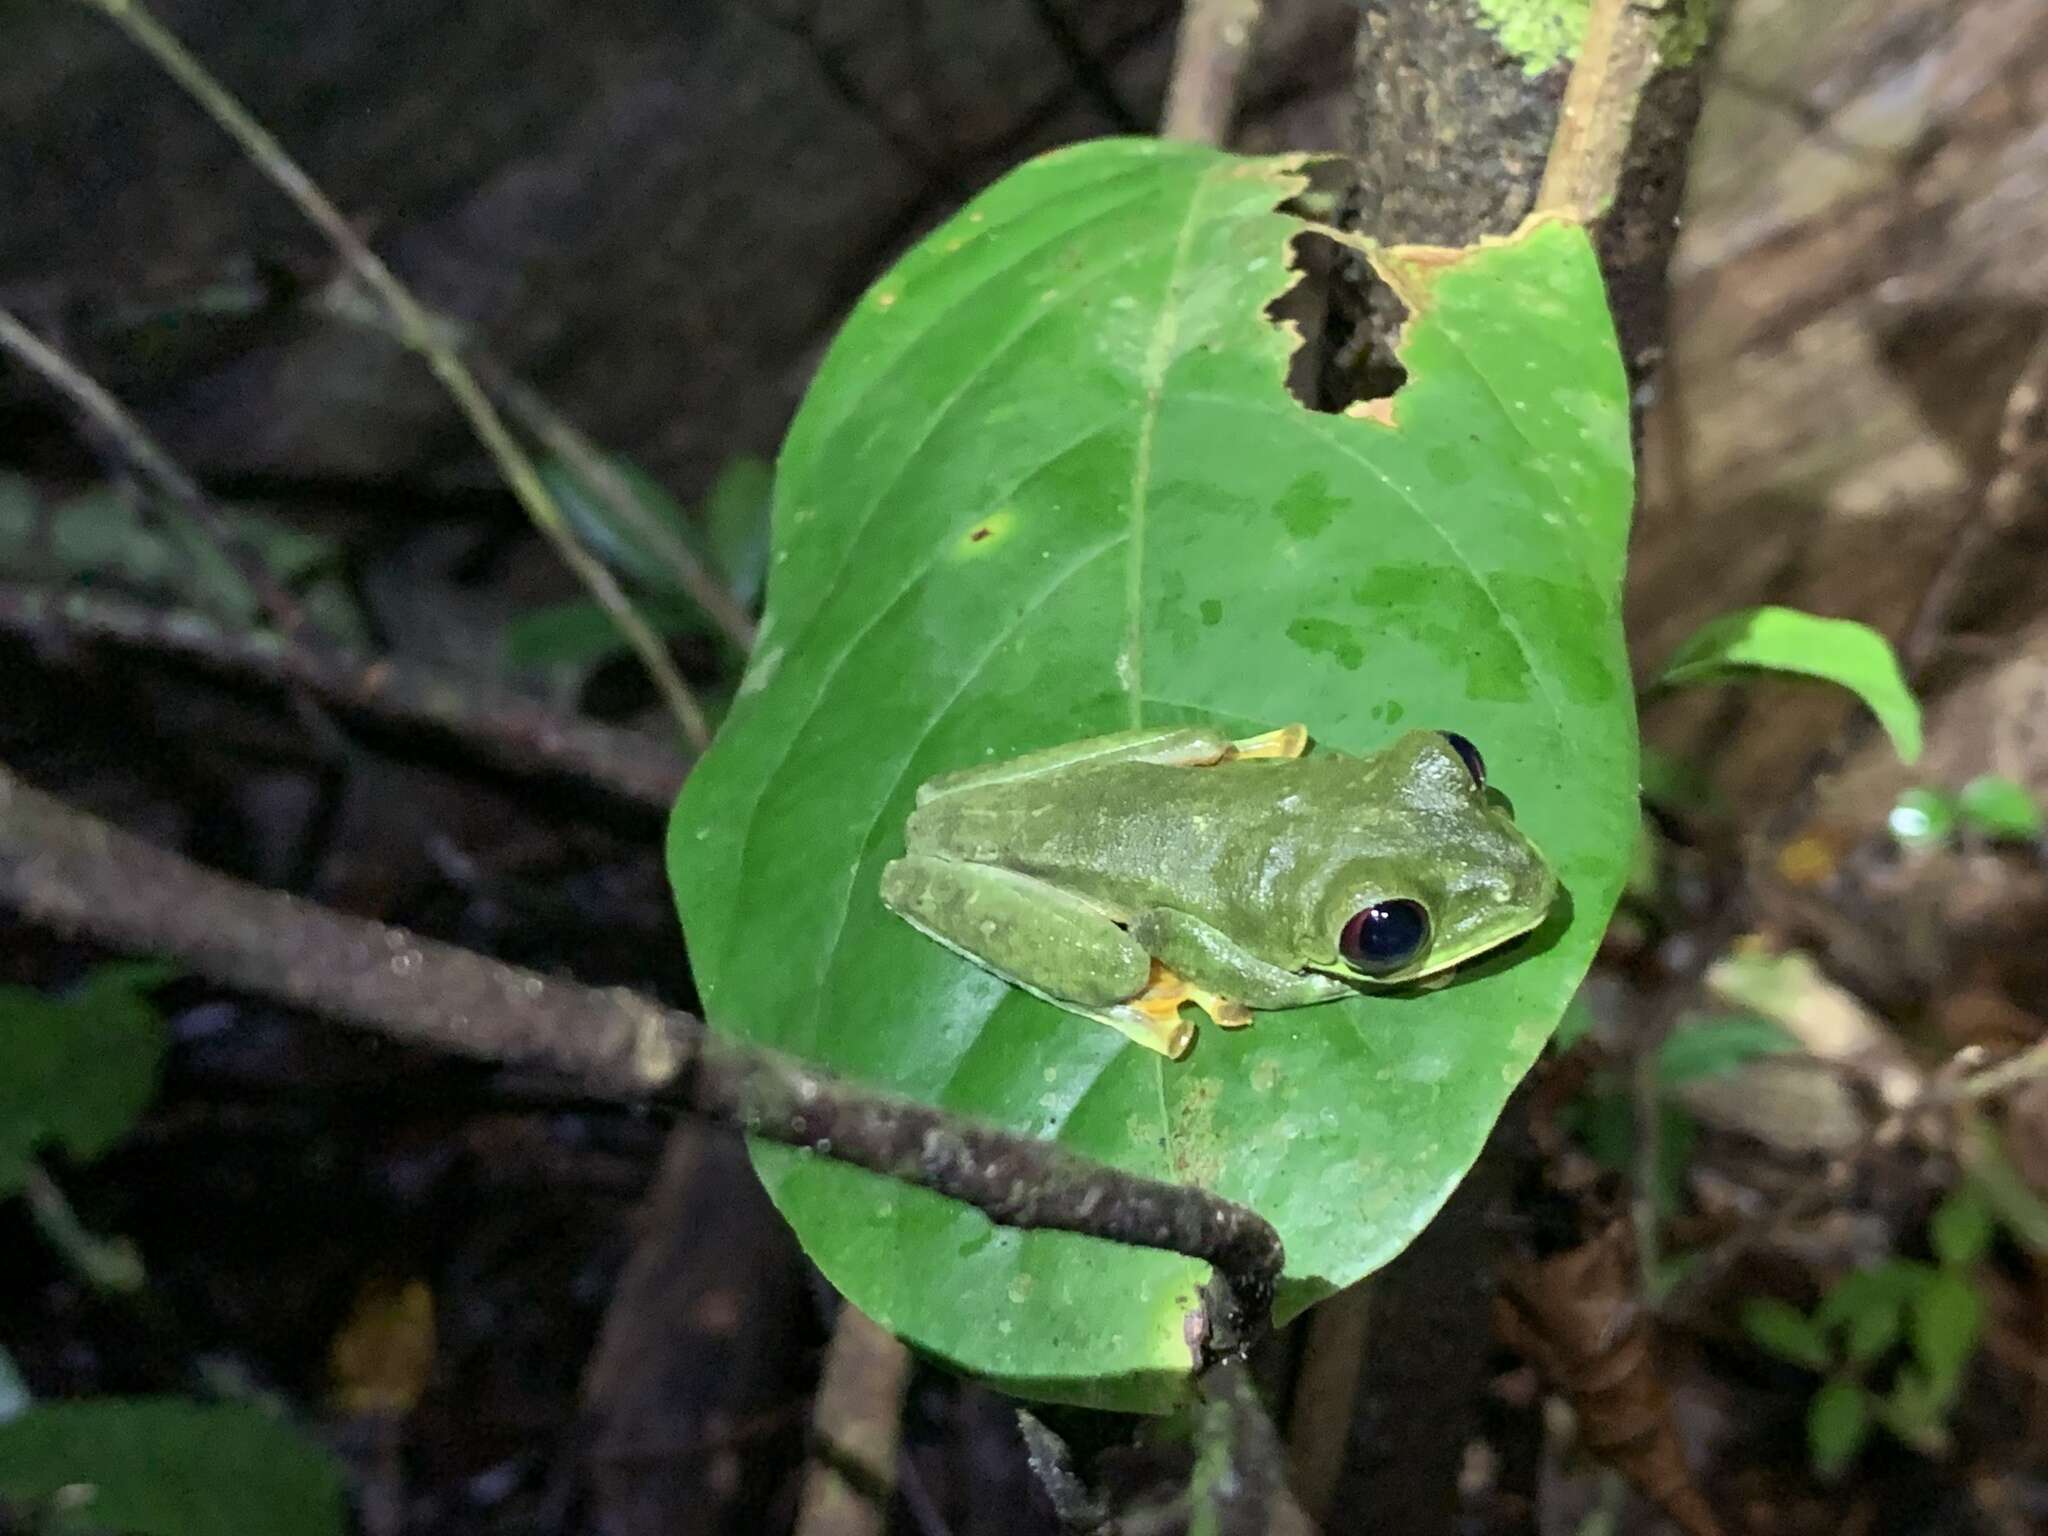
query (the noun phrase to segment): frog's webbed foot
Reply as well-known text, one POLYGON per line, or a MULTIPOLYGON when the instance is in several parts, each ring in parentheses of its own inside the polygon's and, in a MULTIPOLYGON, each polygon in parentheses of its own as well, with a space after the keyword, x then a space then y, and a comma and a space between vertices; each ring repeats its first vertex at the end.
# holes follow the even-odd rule
POLYGON ((1288 725, 1233 742, 1229 757, 1234 758, 1297 758, 1304 754, 1309 739, 1306 727, 1299 722, 1288 725))
POLYGON ((1144 991, 1125 1005, 1155 1019, 1179 1021, 1179 1008, 1188 1003, 1196 1005, 1217 1025, 1227 1028, 1240 1028, 1252 1023, 1252 1010, 1244 1004, 1224 997, 1188 980, 1155 958, 1152 962, 1151 976, 1144 991))

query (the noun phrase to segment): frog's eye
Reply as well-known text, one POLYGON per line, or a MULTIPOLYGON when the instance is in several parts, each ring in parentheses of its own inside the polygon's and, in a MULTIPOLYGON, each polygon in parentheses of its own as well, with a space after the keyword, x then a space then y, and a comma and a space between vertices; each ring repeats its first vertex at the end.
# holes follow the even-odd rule
POLYGON ((1339 936, 1339 950, 1343 959, 1361 974, 1375 976, 1388 975, 1407 967, 1427 949, 1431 933, 1430 917, 1421 903, 1408 899, 1394 899, 1376 903, 1352 915, 1339 936))
POLYGON ((1440 735, 1459 757, 1470 775, 1476 788, 1485 789, 1486 775, 1484 760, 1477 747, 1467 738, 1455 732, 1441 731, 1440 735))

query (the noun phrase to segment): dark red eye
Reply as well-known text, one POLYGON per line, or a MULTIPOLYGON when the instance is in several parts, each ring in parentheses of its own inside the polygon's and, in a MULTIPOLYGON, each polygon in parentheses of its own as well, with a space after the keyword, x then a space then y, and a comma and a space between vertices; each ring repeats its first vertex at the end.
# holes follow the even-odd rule
POLYGON ((1345 961, 1361 974, 1372 976, 1390 975, 1409 966, 1427 950, 1431 929, 1429 915, 1421 903, 1407 899, 1394 899, 1373 904, 1351 916, 1339 937, 1339 951, 1345 961))
POLYGON ((1477 788, 1484 789, 1486 782, 1486 773, 1483 757, 1475 745, 1467 738, 1455 732, 1445 731, 1439 733, 1460 758, 1477 788))

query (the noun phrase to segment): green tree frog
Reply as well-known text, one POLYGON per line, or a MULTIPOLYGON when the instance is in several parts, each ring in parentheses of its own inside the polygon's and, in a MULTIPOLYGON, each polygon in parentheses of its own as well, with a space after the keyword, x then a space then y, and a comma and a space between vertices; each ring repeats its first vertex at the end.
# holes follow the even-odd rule
POLYGON ((906 827, 906 855, 885 866, 880 889, 884 904, 931 938, 1061 1008, 1103 1022, 1169 1059, 1184 1055, 1195 1033, 1180 1008, 1192 1002, 1221 1027, 1248 1025, 1254 1011, 1294 1008, 1433 977, 1530 931, 1542 921, 1558 890, 1551 867, 1487 789, 1480 753, 1459 735, 1415 730, 1366 757, 1310 747, 1305 727, 1292 725, 1241 741, 1208 727, 1142 729, 1098 737, 935 778, 921 787, 906 827))

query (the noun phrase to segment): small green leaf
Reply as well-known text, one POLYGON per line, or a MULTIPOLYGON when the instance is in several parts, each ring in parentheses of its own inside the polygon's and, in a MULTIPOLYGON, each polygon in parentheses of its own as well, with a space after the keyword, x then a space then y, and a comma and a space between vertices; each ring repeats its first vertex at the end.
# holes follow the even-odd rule
POLYGON ((604 461, 627 493, 631 504, 625 511, 600 493, 566 460, 550 456, 539 465, 540 476, 575 531, 608 565, 650 593, 680 593, 675 550, 703 558, 702 540, 683 509, 656 480, 630 461, 610 456, 604 461))
POLYGON ((92 1528, 149 1536, 249 1536, 257 1531, 292 1536, 343 1536, 343 1484, 333 1457, 297 1430, 244 1405, 206 1405, 172 1397, 52 1402, 34 1407, 0 1426, 0 1497, 27 1504, 48 1501, 62 1492, 66 1507, 92 1528))
POLYGON ((1824 1480, 1833 1481, 1849 1466, 1866 1438, 1870 1424, 1870 1403, 1864 1388, 1851 1381, 1829 1381, 1817 1391, 1810 1403, 1807 1418, 1807 1433, 1813 1469, 1824 1480))
POLYGON ((1957 796, 1957 811, 1964 824, 1990 839, 2029 842, 2041 839, 2044 831, 2044 815, 2040 806, 2024 787, 2011 779, 1996 775, 1981 775, 1969 781, 1957 796))
POLYGON ((1887 825, 1894 838, 1903 846, 1910 849, 1930 849, 1946 845, 1953 838, 1957 815, 1954 801, 1939 791, 1924 787, 1913 787, 1901 792, 1887 818, 1887 825))
POLYGON ((1967 1184, 1949 1194, 1937 1207, 1930 1220, 1930 1240, 1941 1265, 1959 1269, 1968 1267, 1981 1257, 1992 1236, 1992 1217, 1989 1205, 1981 1193, 1967 1184))
POLYGON ((1968 1276, 1958 1270, 1940 1270, 1915 1299, 1911 1315, 1913 1352, 1925 1371, 1936 1400, 1944 1404, 1949 1401, 1976 1346, 1983 1318, 1983 1304, 1968 1276))
POLYGON ((1650 804, 1674 811, 1706 811, 1718 802, 1711 782, 1696 758, 1670 754, 1646 744, 1642 752, 1640 780, 1642 798, 1650 804))
POLYGON ((1904 1304, 1897 1298, 1874 1297, 1869 1304, 1854 1311, 1847 1320, 1845 1355, 1850 1364, 1867 1365, 1888 1351, 1898 1339, 1903 1325, 1904 1304))
POLYGON ((103 1154, 126 1134, 154 1096, 165 1040, 161 1018, 134 982, 153 984, 154 971, 130 971, 125 985, 89 982, 70 998, 55 998, 25 988, 0 988, 0 1058, 8 1067, 0 1076, 0 1198, 18 1189, 29 1158, 43 1145, 56 1144, 75 1160, 88 1161, 103 1154))
MULTIPOLYGON (((506 663, 517 668, 586 668, 624 651, 628 646, 609 613, 593 599, 575 598, 536 609, 507 624, 500 638, 506 663)), ((657 634, 670 637, 709 633, 710 627, 695 604, 686 598, 662 597, 640 600, 635 606, 657 634)))
POLYGON ((1575 993, 1565 1010, 1562 1018, 1552 1036, 1551 1047, 1555 1053, 1562 1054, 1591 1035, 1598 1022, 1582 993, 1575 993))
POLYGON ((767 566, 773 493, 773 470, 765 461, 743 456, 726 463, 707 495, 702 512, 706 535, 720 573, 741 604, 750 604, 758 597, 767 566))
POLYGON ((4 1347, 0 1347, 0 1426, 17 1418, 31 1406, 33 1398, 13 1359, 4 1347))
POLYGON ((1946 1424, 1950 1396, 1935 1385, 1924 1370, 1910 1363, 1896 1373, 1889 1391, 1873 1405, 1878 1419, 1896 1438, 1929 1456, 1940 1456, 1947 1452, 1950 1442, 1946 1424))
POLYGON ((1759 1015, 1745 1014, 1710 1018, 1686 1024, 1671 1032, 1657 1052, 1657 1076, 1660 1087, 1671 1089, 1692 1081, 1729 1074, 1746 1062, 1764 1055, 1797 1053, 1804 1049, 1798 1039, 1779 1023, 1759 1015))
POLYGON ((1995 1127, 1984 1119, 1973 1117, 1965 1144, 1967 1169, 1972 1186, 1985 1200, 2016 1241, 2036 1255, 2048 1256, 2048 1205, 2011 1160, 1995 1127))
POLYGON ((1889 641, 1873 629, 1854 621, 1825 618, 1788 608, 1767 606, 1724 615, 1708 622, 1683 643, 1669 662, 1661 680, 1663 687, 1724 680, 1743 672, 1764 671, 1809 677, 1838 684, 1861 697, 1887 731, 1902 762, 1916 762, 1923 746, 1920 708, 1902 673, 1889 641))
POLYGON ((1931 1280, 1935 1272, 1932 1267, 1909 1260, 1892 1260, 1841 1277, 1822 1299, 1814 1314, 1814 1321, 1824 1330, 1843 1328, 1865 1311, 1888 1308, 1896 1311, 1909 1304, 1931 1280))
POLYGON ((1817 1371, 1826 1371, 1834 1358, 1827 1340, 1819 1327, 1802 1312, 1778 1298, 1760 1297, 1746 1301, 1740 1314, 1745 1332, 1760 1346, 1781 1358, 1817 1371))

